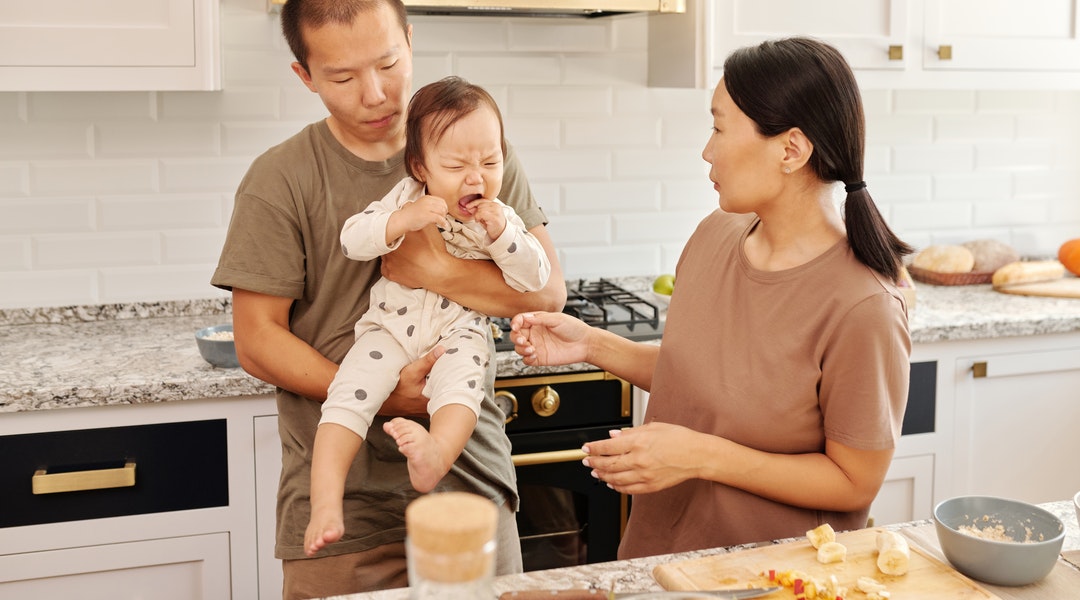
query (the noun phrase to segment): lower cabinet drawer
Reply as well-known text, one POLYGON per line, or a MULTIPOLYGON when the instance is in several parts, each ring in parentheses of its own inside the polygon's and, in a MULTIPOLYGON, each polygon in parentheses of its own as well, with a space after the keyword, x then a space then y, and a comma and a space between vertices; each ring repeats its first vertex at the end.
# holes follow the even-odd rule
POLYGON ((135 600, 149 598, 156 600, 216 600, 231 597, 229 538, 227 533, 211 534, 58 550, 6 556, 0 556, 0 598, 77 598, 81 600, 135 600))
POLYGON ((229 505, 226 419, 209 420, 0 436, 0 489, 4 490, 0 528, 213 507, 229 505))

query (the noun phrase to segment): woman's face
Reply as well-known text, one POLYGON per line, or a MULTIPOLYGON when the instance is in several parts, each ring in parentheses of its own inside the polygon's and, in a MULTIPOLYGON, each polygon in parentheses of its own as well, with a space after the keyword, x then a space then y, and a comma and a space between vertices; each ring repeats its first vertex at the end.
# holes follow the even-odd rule
POLYGON ((713 122, 712 131, 702 153, 703 159, 711 165, 709 175, 715 189, 718 193, 720 207, 727 212, 738 213, 757 212, 762 204, 776 197, 780 189, 784 154, 784 148, 777 138, 767 138, 759 133, 755 123, 741 111, 731 98, 722 79, 714 91, 711 107, 713 122))

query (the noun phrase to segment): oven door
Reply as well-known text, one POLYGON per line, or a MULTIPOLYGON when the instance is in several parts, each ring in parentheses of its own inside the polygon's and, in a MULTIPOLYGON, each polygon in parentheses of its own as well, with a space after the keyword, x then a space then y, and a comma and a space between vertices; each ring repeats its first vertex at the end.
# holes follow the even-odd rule
POLYGON ((583 443, 608 437, 609 427, 595 427, 554 432, 522 434, 512 437, 520 503, 518 524, 525 570, 530 571, 616 560, 617 549, 628 516, 629 497, 614 491, 590 474, 590 470, 580 462, 586 455, 580 450, 583 443), (539 449, 558 447, 553 451, 539 449))

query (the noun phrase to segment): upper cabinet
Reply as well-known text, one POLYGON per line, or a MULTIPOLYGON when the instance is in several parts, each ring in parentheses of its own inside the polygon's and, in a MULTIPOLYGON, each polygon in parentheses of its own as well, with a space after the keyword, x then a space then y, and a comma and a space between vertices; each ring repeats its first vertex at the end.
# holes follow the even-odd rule
MULTIPOLYGON (((712 87, 721 79, 723 60, 733 49, 775 38, 799 35, 817 37, 837 47, 851 64, 862 88, 888 89, 1080 89, 1080 0, 993 0, 822 0, 814 3, 803 0, 694 0, 686 15, 655 15, 650 18, 650 85, 712 87), (665 51, 657 38, 691 15, 701 20, 692 27, 684 22, 682 35, 690 37, 694 49, 677 54, 665 51), (664 81, 652 76, 652 71, 661 72, 663 63, 691 63, 697 76, 664 81)), ((692 44, 684 39, 683 49, 692 44)))
POLYGON ((219 0, 51 0, 47 2, 4 2, 0 10, 0 91, 119 91, 142 90, 221 90, 221 69, 219 0))

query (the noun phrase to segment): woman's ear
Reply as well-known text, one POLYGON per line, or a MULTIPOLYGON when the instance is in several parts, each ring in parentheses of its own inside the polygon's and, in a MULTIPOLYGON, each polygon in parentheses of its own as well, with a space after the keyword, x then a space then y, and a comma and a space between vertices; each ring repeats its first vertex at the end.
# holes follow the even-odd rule
POLYGON ((813 151, 813 144, 800 128, 794 127, 779 136, 783 144, 783 152, 782 167, 785 172, 793 172, 803 167, 809 160, 813 151))

